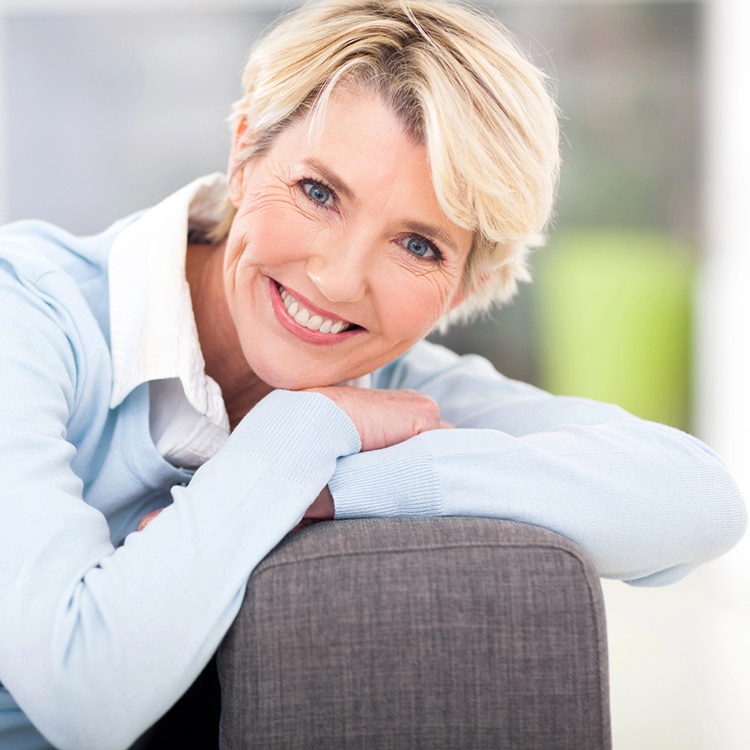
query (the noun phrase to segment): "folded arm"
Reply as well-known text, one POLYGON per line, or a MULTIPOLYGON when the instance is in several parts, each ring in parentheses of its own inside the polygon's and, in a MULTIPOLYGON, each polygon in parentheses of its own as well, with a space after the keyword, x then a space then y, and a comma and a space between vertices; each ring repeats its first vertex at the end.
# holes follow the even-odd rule
MULTIPOLYGON (((58 748, 126 748, 182 694, 209 659, 238 611, 248 576, 255 566, 299 520, 334 471, 337 456, 360 449, 356 427, 343 411, 321 394, 276 392, 266 398, 242 421, 221 450, 191 477, 162 461, 148 441, 148 408, 132 410, 122 431, 96 384, 100 379, 107 389, 106 348, 94 341, 96 330, 82 331, 87 319, 59 306, 42 288, 30 291, 20 282, 5 283, 0 272, 0 394, 0 468, 3 478, 0 506, 0 683, 48 740, 58 748), (112 544, 112 524, 131 512, 135 521, 143 500, 167 502, 174 500, 143 532, 129 534, 121 545, 112 544)), ((147 388, 140 388, 128 398, 147 399, 147 388)))
POLYGON ((475 515, 515 520, 543 526, 573 539, 589 554, 601 575, 644 585, 674 582, 693 568, 727 551, 742 537, 746 524, 745 506, 736 486, 716 453, 693 437, 669 427, 638 419, 615 406, 579 398, 555 397, 532 386, 503 378, 481 357, 459 357, 440 347, 424 343, 375 375, 376 387, 416 388, 432 396, 440 404, 442 417, 460 429, 431 431, 383 450, 340 458, 330 485, 338 518, 377 515, 475 515))

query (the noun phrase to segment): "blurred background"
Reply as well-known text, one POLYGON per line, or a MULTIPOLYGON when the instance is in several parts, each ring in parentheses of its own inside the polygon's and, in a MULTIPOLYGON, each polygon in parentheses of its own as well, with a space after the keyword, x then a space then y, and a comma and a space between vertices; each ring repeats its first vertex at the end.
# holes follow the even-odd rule
MULTIPOLYGON (((442 339, 455 350, 483 352, 505 373, 559 393, 579 394, 619 403, 637 414, 695 432, 721 453, 750 498, 747 431, 749 366, 743 351, 750 314, 748 240, 741 224, 750 204, 747 87, 750 59, 741 31, 750 25, 750 5, 745 1, 499 0, 484 4, 497 14, 554 82, 563 116, 563 173, 556 221, 546 248, 533 255, 534 284, 524 286, 514 304, 473 325, 454 329, 442 339)), ((271 19, 295 3, 270 0, 0 0, 0 221, 34 217, 50 220, 78 233, 95 233, 122 215, 149 206, 200 174, 224 169, 230 141, 226 116, 239 91, 239 77, 249 45, 271 19)), ((750 544, 746 540, 733 552, 670 588, 649 590, 605 581, 610 647, 614 742, 617 750, 730 750, 750 747, 750 727, 743 717, 750 700, 750 544)))

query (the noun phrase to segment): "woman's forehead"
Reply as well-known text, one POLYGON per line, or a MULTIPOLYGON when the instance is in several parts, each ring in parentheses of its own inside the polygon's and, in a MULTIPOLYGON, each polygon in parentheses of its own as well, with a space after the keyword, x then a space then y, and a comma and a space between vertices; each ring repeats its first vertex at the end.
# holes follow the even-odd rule
POLYGON ((290 180, 304 178, 322 178, 337 195, 354 206, 394 218, 394 222, 430 229, 430 234, 441 235, 458 253, 471 244, 474 235, 452 222, 440 204, 433 183, 427 150, 424 144, 414 141, 392 109, 376 94, 343 89, 332 94, 321 116, 315 118, 309 115, 292 124, 279 135, 267 156, 272 169, 280 174, 287 174, 290 180))

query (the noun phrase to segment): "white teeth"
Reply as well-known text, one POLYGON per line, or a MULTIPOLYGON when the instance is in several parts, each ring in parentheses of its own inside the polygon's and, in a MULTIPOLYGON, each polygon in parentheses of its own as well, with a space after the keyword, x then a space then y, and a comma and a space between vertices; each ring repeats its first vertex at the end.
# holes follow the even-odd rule
POLYGON ((307 325, 308 329, 316 331, 319 330, 323 320, 322 316, 318 315, 314 315, 308 320, 307 325))
POLYGON ((341 320, 324 319, 321 315, 311 313, 303 307, 299 303, 287 290, 279 286, 280 295, 289 314, 297 323, 313 331, 319 331, 322 333, 327 333, 336 334, 349 328, 349 324, 341 320))

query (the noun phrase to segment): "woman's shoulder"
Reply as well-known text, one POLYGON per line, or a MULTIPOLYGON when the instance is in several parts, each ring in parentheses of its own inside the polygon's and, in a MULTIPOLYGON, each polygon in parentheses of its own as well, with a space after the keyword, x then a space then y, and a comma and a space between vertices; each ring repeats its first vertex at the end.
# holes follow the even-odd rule
POLYGON ((122 221, 114 224, 102 233, 91 235, 76 235, 45 220, 23 220, 0 226, 0 261, 5 269, 27 280, 35 281, 52 272, 63 271, 76 279, 85 280, 106 270, 107 260, 112 243, 122 228, 122 221))
POLYGON ((55 309, 68 311, 65 317, 81 322, 92 313, 101 331, 108 327, 108 261, 111 248, 116 238, 132 218, 128 218, 112 225, 101 233, 92 235, 76 235, 54 224, 41 220, 23 220, 0 226, 0 296, 11 296, 19 303, 24 300, 32 306, 49 311, 55 309))

